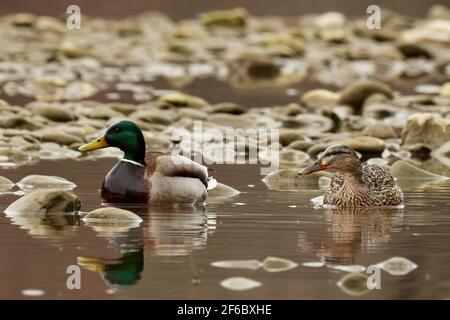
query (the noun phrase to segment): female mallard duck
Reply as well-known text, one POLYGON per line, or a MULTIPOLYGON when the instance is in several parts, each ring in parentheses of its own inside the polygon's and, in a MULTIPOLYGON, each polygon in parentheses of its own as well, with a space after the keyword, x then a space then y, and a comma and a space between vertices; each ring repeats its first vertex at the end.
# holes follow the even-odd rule
POLYGON ((123 120, 112 124, 103 136, 80 147, 79 151, 87 151, 110 147, 116 147, 124 152, 123 159, 116 164, 105 177, 101 190, 101 198, 105 203, 143 204, 188 203, 204 202, 207 196, 208 176, 208 171, 206 167, 196 163, 186 157, 179 155, 166 154, 158 152, 146 152, 145 140, 141 131, 137 125, 131 121, 123 120))
POLYGON ((397 185, 393 177, 388 170, 376 165, 370 165, 366 163, 362 163, 354 150, 345 145, 329 146, 316 162, 300 171, 299 174, 303 175, 322 170, 333 170, 337 172, 332 179, 329 189, 325 194, 323 203, 329 205, 333 205, 341 207, 383 206, 395 206, 403 203, 403 195, 401 190, 397 185))

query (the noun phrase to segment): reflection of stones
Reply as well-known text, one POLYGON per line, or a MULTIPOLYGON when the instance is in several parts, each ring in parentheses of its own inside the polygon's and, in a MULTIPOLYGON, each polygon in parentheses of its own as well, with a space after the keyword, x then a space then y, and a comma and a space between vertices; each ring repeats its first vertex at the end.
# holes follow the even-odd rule
POLYGON ((79 224, 79 215, 67 214, 80 210, 80 202, 77 196, 63 190, 53 189, 49 190, 41 190, 25 195, 14 202, 5 210, 5 214, 10 218, 12 223, 19 226, 27 231, 29 235, 46 238, 59 238, 73 234, 79 224))
POLYGON ((268 175, 262 180, 269 189, 276 190, 292 191, 299 190, 303 190, 307 189, 312 190, 317 189, 318 185, 318 178, 322 176, 328 176, 328 173, 324 172, 316 173, 306 176, 300 176, 297 169, 280 169, 273 172, 268 175))
POLYGON ((326 237, 320 240, 313 246, 317 247, 318 254, 326 263, 343 265, 354 264, 355 258, 361 250, 365 252, 375 250, 384 244, 390 241, 392 233, 400 231, 403 217, 403 209, 374 208, 348 208, 346 209, 325 209, 325 219, 329 226, 326 237))
POLYGON ((14 183, 6 177, 0 176, 0 192, 8 191, 14 187, 14 183))
POLYGON ((369 290, 367 286, 367 282, 368 276, 364 274, 358 273, 351 273, 347 274, 338 281, 337 286, 345 293, 352 296, 361 296, 367 293, 369 290))

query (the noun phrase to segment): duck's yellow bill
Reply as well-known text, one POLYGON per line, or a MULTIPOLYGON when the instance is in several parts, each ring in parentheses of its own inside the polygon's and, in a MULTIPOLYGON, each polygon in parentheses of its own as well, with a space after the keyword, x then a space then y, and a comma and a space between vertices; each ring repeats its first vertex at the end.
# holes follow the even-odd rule
POLYGON ((105 136, 101 136, 101 137, 89 143, 83 145, 78 148, 79 151, 88 151, 100 149, 104 148, 109 147, 105 139, 105 136))

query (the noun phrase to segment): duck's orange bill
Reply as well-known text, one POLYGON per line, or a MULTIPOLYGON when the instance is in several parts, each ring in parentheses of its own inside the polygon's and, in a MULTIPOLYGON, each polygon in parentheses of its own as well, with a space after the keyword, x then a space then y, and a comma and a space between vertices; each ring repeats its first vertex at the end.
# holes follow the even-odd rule
POLYGON ((78 148, 79 151, 88 151, 100 149, 104 148, 109 147, 109 146, 105 139, 105 136, 101 136, 101 137, 93 141, 83 145, 78 148))

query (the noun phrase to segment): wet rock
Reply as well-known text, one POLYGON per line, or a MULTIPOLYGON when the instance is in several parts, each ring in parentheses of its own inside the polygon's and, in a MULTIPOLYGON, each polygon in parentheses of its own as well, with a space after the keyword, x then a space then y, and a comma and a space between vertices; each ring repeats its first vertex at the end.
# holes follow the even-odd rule
POLYGON ((221 183, 217 183, 216 187, 213 188, 208 190, 208 197, 232 197, 237 195, 241 192, 227 185, 221 183))
POLYGON ((56 176, 34 175, 30 175, 21 179, 16 185, 21 189, 27 191, 39 189, 49 189, 58 188, 64 190, 71 190, 76 188, 76 184, 64 178, 56 176))
POLYGON ((377 264, 375 265, 387 272, 391 275, 396 276, 402 276, 407 274, 411 272, 419 266, 410 260, 402 257, 393 257, 377 264))
POLYGON ((33 132, 33 135, 37 137, 42 141, 47 142, 53 142, 57 143, 61 145, 65 145, 69 146, 75 143, 83 143, 82 139, 78 137, 71 134, 69 134, 61 130, 53 128, 52 129, 48 128, 39 130, 33 132))
POLYGON ((213 27, 217 26, 226 27, 244 27, 247 23, 247 18, 248 14, 246 10, 242 8, 237 8, 229 10, 221 10, 208 12, 201 15, 200 18, 202 24, 207 27, 213 27))
POLYGON ((291 34, 269 33, 265 33, 260 41, 261 45, 270 49, 272 54, 283 57, 292 57, 296 56, 301 55, 305 52, 306 48, 303 38, 291 34))
POLYGON ((354 273, 364 272, 366 269, 366 267, 361 265, 327 265, 329 268, 334 270, 347 272, 354 273))
POLYGON ((92 211, 87 214, 83 219, 86 223, 94 223, 98 224, 104 223, 109 224, 107 223, 124 222, 137 222, 139 223, 143 221, 139 216, 130 211, 112 207, 103 207, 105 208, 100 208, 92 211))
POLYGON ((432 59, 433 57, 429 50, 419 44, 415 43, 403 43, 398 45, 398 48, 404 56, 406 58, 421 58, 432 59))
POLYGON ((349 295, 354 296, 361 296, 367 293, 369 290, 367 286, 367 282, 368 276, 364 274, 358 273, 351 273, 346 275, 338 281, 337 285, 343 292, 349 295))
POLYGON ((239 115, 247 112, 246 109, 236 104, 232 103, 220 103, 215 105, 211 106, 210 111, 212 113, 226 113, 230 114, 239 115))
POLYGON ((319 37, 322 41, 331 43, 336 44, 341 44, 347 42, 348 38, 348 34, 344 28, 339 28, 333 29, 335 28, 331 29, 327 29, 321 30, 319 32, 319 37))
POLYGON ((12 128, 19 129, 32 130, 39 129, 43 127, 43 125, 37 122, 20 115, 12 115, 8 116, 2 116, 0 119, 0 128, 12 128))
POLYGON ((282 146, 286 146, 295 141, 304 141, 305 139, 304 135, 298 131, 297 130, 285 129, 281 129, 279 135, 279 142, 280 142, 282 146))
POLYGON ((281 69, 280 65, 271 59, 263 55, 253 54, 249 53, 245 53, 238 56, 233 59, 229 62, 230 68, 235 76, 239 78, 238 83, 243 82, 248 79, 253 80, 273 80, 278 77, 281 73, 281 69))
POLYGON ((8 21, 13 25, 19 27, 32 27, 36 21, 37 17, 35 15, 28 13, 19 13, 8 16, 8 21))
POLYGON ((0 176, 0 192, 3 191, 7 191, 13 188, 14 187, 14 183, 6 177, 0 176))
POLYGON ((360 111, 365 100, 367 98, 371 95, 376 93, 380 93, 390 98, 393 96, 392 89, 387 85, 381 82, 373 80, 360 80, 351 84, 345 88, 342 92, 339 100, 339 104, 347 105, 352 106, 355 110, 360 111))
MULTIPOLYGON (((411 157, 419 160, 422 161, 428 160, 431 156, 433 150, 430 146, 420 143, 416 143, 418 144, 411 144, 403 146, 402 149, 405 150, 411 154, 411 157)), ((436 152, 438 151, 437 149, 436 152)))
POLYGON ((308 108, 313 109, 318 109, 329 106, 334 106, 338 104, 339 98, 339 94, 335 93, 335 92, 323 89, 316 89, 305 92, 300 99, 300 104, 308 108))
POLYGON ((388 139, 395 138, 398 136, 397 135, 393 128, 388 124, 381 122, 377 122, 372 124, 371 124, 364 128, 365 129, 361 132, 365 135, 381 139, 388 139))
POLYGON ((263 284, 259 282, 248 278, 240 277, 233 277, 223 280, 220 284, 221 286, 227 289, 235 291, 243 291, 253 289, 261 286, 263 284))
POLYGON ((206 106, 207 102, 203 99, 199 97, 194 96, 182 93, 172 93, 165 95, 161 96, 158 100, 158 105, 164 107, 164 106, 177 107, 181 107, 202 108, 206 106))
POLYGON ((450 82, 448 82, 443 84, 440 90, 440 95, 445 96, 449 96, 450 98, 450 82))
POLYGON ((188 108, 180 108, 177 114, 181 118, 187 118, 195 120, 205 120, 207 117, 207 113, 201 110, 188 108))
POLYGON ((154 124, 158 124, 166 126, 171 124, 175 119, 175 113, 169 110, 149 110, 143 109, 145 110, 139 110, 133 113, 128 117, 133 120, 140 120, 146 123, 154 124))
POLYGON ((346 18, 342 13, 333 11, 329 11, 317 16, 313 21, 314 24, 317 28, 322 29, 330 29, 339 28, 344 26, 346 22, 346 18))
POLYGON ((402 145, 421 143, 428 145, 433 148, 436 148, 450 140, 450 120, 445 119, 436 114, 428 113, 417 113, 410 116, 402 133, 402 145))
POLYGON ((447 7, 443 5, 437 4, 433 4, 429 9, 427 13, 427 17, 431 19, 442 19, 446 20, 450 19, 450 8, 447 7))
POLYGON ((301 140, 297 140, 290 143, 287 147, 288 149, 292 149, 306 152, 306 151, 314 145, 314 142, 310 141, 301 140))
POLYGON ((15 201, 6 208, 5 213, 9 216, 39 216, 49 214, 74 212, 79 210, 81 206, 81 202, 77 196, 64 190, 58 189, 50 189, 46 190, 39 190, 25 195, 15 201))
POLYGON ((391 168, 391 172, 395 178, 415 179, 436 180, 448 180, 449 178, 445 176, 437 175, 422 169, 408 162, 403 160, 399 160, 394 163, 391 168))
POLYGON ((66 122, 71 121, 76 119, 75 114, 66 107, 64 105, 40 102, 33 102, 25 106, 28 108, 35 114, 42 116, 53 121, 60 122, 66 122))
POLYGON ((334 123, 332 119, 325 116, 314 114, 310 114, 304 113, 306 114, 299 114, 294 118, 298 124, 294 127, 300 132, 306 134, 314 135, 320 133, 327 132, 333 129, 334 123))
POLYGON ((69 40, 65 40, 59 44, 58 51, 68 58, 80 58, 86 55, 87 54, 85 46, 80 43, 77 43, 73 41, 69 40))

